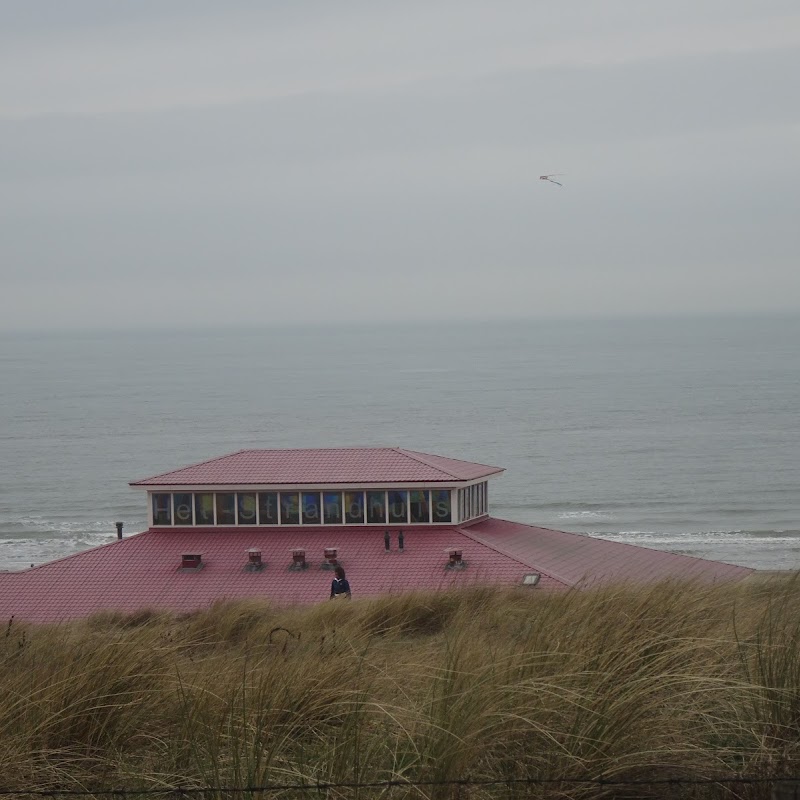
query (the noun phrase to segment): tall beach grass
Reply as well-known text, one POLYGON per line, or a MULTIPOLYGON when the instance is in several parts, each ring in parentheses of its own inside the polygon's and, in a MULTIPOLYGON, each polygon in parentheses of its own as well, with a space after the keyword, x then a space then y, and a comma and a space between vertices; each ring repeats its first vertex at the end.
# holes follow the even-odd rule
MULTIPOLYGON (((488 588, 437 594, 413 594, 289 609, 253 601, 223 604, 183 617, 148 610, 129 616, 110 612, 59 626, 34 626, 8 620, 0 645, 0 783, 7 789, 37 789, 217 787, 211 796, 225 796, 221 788, 303 783, 348 784, 391 780, 425 785, 362 789, 347 787, 324 790, 327 797, 447 798, 544 797, 770 797, 769 783, 718 785, 700 782, 732 774, 756 779, 800 774, 800 580, 778 578, 716 586, 668 583, 645 587, 621 586, 561 594, 488 588), (484 785, 458 786, 446 782, 468 778, 484 785), (573 778, 601 779, 611 783, 570 783, 573 778), (697 781, 693 784, 641 783, 658 781, 697 781)), ((257 796, 306 797, 324 794, 287 789, 257 796)))

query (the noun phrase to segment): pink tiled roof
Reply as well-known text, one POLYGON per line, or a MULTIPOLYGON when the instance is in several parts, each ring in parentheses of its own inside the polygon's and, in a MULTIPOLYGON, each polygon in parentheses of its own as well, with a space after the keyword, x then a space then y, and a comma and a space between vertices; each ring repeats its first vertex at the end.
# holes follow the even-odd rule
POLYGON ((501 468, 407 450, 388 448, 354 448, 263 450, 245 450, 130 483, 134 486, 255 485, 329 484, 359 483, 364 484, 468 481, 502 472, 501 468))
MULTIPOLYGON (((274 530, 247 531, 234 528, 200 531, 152 530, 21 572, 0 574, 0 617, 45 622, 84 617, 101 610, 133 611, 144 608, 164 608, 180 613, 206 607, 215 600, 260 597, 282 604, 310 604, 328 599, 333 572, 321 568, 324 548, 336 545, 355 598, 419 589, 437 590, 473 584, 519 584, 528 570, 522 563, 472 539, 457 529, 412 529, 405 531, 405 551, 399 553, 395 536, 391 553, 385 553, 383 531, 358 529, 274 530), (248 548, 260 548, 267 567, 258 573, 245 570, 248 548), (204 568, 196 572, 180 571, 182 553, 202 553, 204 568), (290 572, 291 549, 304 548, 310 567, 302 572, 290 572), (448 548, 461 548, 466 569, 446 570, 448 548)), ((544 575, 540 585, 552 589, 567 587, 544 575)))
POLYGON ((535 571, 540 568, 554 578, 571 586, 619 581, 652 582, 673 578, 682 579, 699 578, 717 580, 739 579, 753 572, 750 568, 596 538, 591 536, 536 527, 494 518, 490 518, 464 529, 477 542, 483 543, 527 564, 535 571))
POLYGON ((171 530, 155 529, 21 572, 0 574, 0 618, 45 622, 82 617, 101 610, 133 611, 145 608, 162 608, 181 613, 202 608, 217 600, 260 597, 282 604, 310 604, 327 599, 332 573, 320 568, 325 547, 336 546, 356 598, 420 589, 437 590, 473 584, 519 585, 526 573, 538 572, 542 577, 536 590, 556 590, 603 581, 648 581, 671 578, 701 578, 705 580, 739 580, 753 571, 745 568, 493 519, 463 528, 413 528, 405 531, 405 552, 399 553, 393 531, 391 553, 384 552, 383 529, 337 528, 252 529, 230 528, 171 530), (197 572, 180 572, 180 558, 183 553, 201 553, 205 567, 197 572), (301 573, 288 570, 293 548, 305 548, 310 567, 301 573), (259 572, 245 571, 248 548, 260 548, 267 568, 259 572), (446 570, 447 549, 460 548, 467 566, 463 571, 446 570))

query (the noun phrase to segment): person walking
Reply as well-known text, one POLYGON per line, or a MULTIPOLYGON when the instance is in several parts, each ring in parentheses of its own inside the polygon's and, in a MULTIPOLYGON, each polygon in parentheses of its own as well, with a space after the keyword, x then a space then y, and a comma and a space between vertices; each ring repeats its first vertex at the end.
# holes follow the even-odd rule
POLYGON ((344 568, 338 565, 335 569, 335 577, 332 581, 331 588, 330 599, 345 597, 349 599, 351 598, 351 591, 349 583, 346 578, 344 568))

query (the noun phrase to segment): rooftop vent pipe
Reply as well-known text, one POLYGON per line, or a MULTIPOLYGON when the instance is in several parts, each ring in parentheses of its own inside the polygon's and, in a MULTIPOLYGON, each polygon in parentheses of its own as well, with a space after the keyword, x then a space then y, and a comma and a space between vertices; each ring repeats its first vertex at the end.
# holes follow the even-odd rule
POLYGON ((467 566, 462 557, 462 550, 454 548, 449 548, 445 551, 448 553, 449 559, 446 568, 449 569, 463 569, 467 566))
POLYGON ((182 554, 181 559, 181 571, 195 571, 200 569, 204 566, 202 562, 202 554, 198 554, 182 554))
POLYGON ((114 523, 115 524, 117 532, 117 536, 118 540, 123 538, 122 531, 123 526, 123 522, 119 521, 114 523))
POLYGON ((337 556, 338 548, 334 547, 326 547, 324 550, 324 558, 325 560, 322 565, 322 569, 334 569, 338 564, 337 556))
POLYGON ((401 552, 404 550, 404 534, 402 530, 398 530, 398 547, 401 552))
POLYGON ((306 561, 304 549, 292 549, 292 562, 289 567, 290 570, 295 571, 300 571, 306 569, 308 565, 306 561))
POLYGON ((251 548, 247 550, 248 560, 244 568, 249 571, 259 571, 263 569, 265 565, 262 560, 262 551, 257 548, 251 548))
POLYGON ((385 552, 389 552, 391 548, 390 539, 390 533, 387 529, 384 534, 384 542, 385 552))

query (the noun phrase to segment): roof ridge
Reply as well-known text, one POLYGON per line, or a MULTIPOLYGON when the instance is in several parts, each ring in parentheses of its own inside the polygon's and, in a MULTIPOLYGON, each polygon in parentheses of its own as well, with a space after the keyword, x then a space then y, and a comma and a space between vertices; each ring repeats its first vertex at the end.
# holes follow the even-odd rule
MULTIPOLYGON (((465 528, 459 527, 458 530, 475 541, 531 569, 536 569, 541 573, 563 584, 569 588, 574 588, 574 583, 563 576, 543 569, 537 565, 521 559, 519 555, 488 541, 483 537, 474 534, 465 528)), ((481 523, 476 523, 476 525, 471 527, 476 527, 481 523)), ((506 522, 508 520, 501 520, 506 522)))
POLYGON ((257 452, 252 448, 244 448, 233 452, 180 467, 134 481, 129 482, 129 485, 134 485, 145 481, 149 481, 178 472, 209 464, 222 459, 227 458, 247 452, 257 452))
MULTIPOLYGON (((491 465, 480 462, 468 461, 461 459, 448 456, 441 456, 434 454, 423 453, 419 451, 412 451, 401 448, 395 448, 412 458, 417 457, 424 456, 456 462, 463 464, 482 467, 493 470, 497 473, 506 471, 505 468, 500 468, 495 465, 491 465)), ((429 463, 418 457, 418 460, 427 465, 441 470, 441 468, 429 463)), ((459 477, 458 480, 465 480, 459 477)), ((452 477, 458 478, 454 474, 452 477)))
POLYGON ((309 452, 332 451, 367 450, 396 450, 397 448, 389 446, 357 445, 351 446, 309 447, 267 448, 250 448, 238 451, 227 455, 234 455, 243 452, 251 452, 266 453, 278 452, 282 453, 291 452, 309 452))
POLYGON ((403 448, 395 447, 390 449, 402 454, 407 457, 433 469, 446 476, 455 480, 465 480, 457 476, 452 473, 447 471, 425 459, 420 457, 428 454, 423 454, 416 451, 408 451, 403 448))

